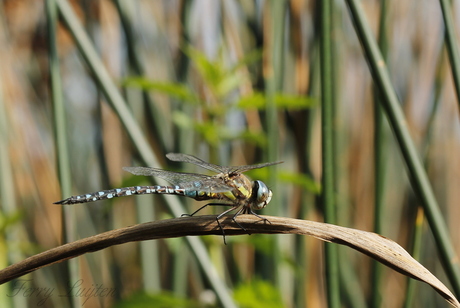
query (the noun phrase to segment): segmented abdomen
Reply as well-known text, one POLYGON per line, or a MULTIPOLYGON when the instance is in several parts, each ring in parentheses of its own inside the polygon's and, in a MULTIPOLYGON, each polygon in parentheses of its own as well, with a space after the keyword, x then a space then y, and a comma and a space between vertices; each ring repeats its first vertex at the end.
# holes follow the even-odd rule
POLYGON ((95 201, 109 199, 117 197, 128 196, 136 194, 174 194, 186 196, 193 198, 195 194, 191 192, 187 192, 183 189, 179 188, 178 186, 174 187, 170 186, 135 186, 133 187, 129 187, 107 190, 86 194, 74 196, 54 203, 57 204, 71 204, 92 202, 95 201))
POLYGON ((225 198, 223 194, 200 191, 191 191, 183 189, 178 186, 136 186, 132 187, 129 187, 107 190, 86 194, 74 196, 68 198, 54 203, 57 204, 70 204, 85 203, 125 196, 145 194, 172 194, 186 196, 198 200, 221 199, 225 198))

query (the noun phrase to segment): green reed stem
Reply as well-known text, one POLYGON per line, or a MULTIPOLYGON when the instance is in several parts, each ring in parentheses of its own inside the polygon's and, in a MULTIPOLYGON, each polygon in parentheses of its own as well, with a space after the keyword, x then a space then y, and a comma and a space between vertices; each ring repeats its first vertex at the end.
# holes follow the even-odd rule
MULTIPOLYGON (((55 0, 46 0, 46 10, 48 26, 49 65, 50 73, 50 85, 51 97, 53 105, 53 121, 54 126, 58 175, 61 188, 61 196, 63 197, 71 195, 71 180, 70 163, 67 140, 65 113, 59 62, 56 38, 58 18, 58 12, 55 0)), ((62 233, 67 242, 73 242, 76 238, 77 230, 77 226, 75 222, 75 208, 64 206, 62 210, 62 219, 64 222, 62 226, 62 233)), ((68 281, 80 281, 80 268, 78 260, 68 260, 68 272, 64 273, 68 281)), ((75 307, 82 305, 80 298, 73 298, 72 301, 75 307)))
MULTIPOLYGON (((141 52, 139 50, 134 28, 132 24, 132 12, 136 3, 134 2, 119 0, 114 1, 114 2, 118 11, 121 23, 126 40, 126 46, 130 67, 135 75, 143 77, 145 73, 144 66, 140 57, 141 52)), ((152 119, 152 125, 154 128, 152 132, 155 136, 155 139, 163 149, 171 149, 173 145, 172 144, 173 139, 170 137, 172 133, 168 122, 168 118, 164 116, 164 112, 159 108, 150 95, 147 90, 142 90, 142 97, 146 105, 148 105, 150 109, 150 115, 152 119)))
MULTIPOLYGON (((374 178, 375 184, 374 203, 374 233, 383 234, 384 206, 384 187, 386 163, 385 156, 385 136, 384 129, 386 124, 382 106, 380 94, 376 87, 374 90, 374 178)), ((381 294, 381 290, 383 279, 383 273, 384 267, 381 263, 374 260, 372 261, 371 278, 371 283, 372 287, 370 303, 371 307, 380 307, 382 299, 381 294)), ((388 44, 387 39, 387 28, 388 20, 387 16, 388 6, 386 0, 381 0, 381 8, 379 30, 379 45, 384 59, 388 58, 387 57, 388 44)))
POLYGON ((455 28, 452 15, 454 15, 450 7, 448 0, 440 0, 440 3, 444 20, 445 26, 445 37, 447 50, 449 57, 453 77, 454 81, 454 86, 456 91, 457 97, 457 102, 460 107, 460 57, 457 37, 455 33, 455 28))
MULTIPOLYGON (((419 207, 418 206, 413 233, 412 242, 412 255, 414 259, 419 260, 421 255, 423 232, 423 227, 425 219, 423 208, 419 207)), ((404 302, 404 308, 414 307, 413 302, 414 304, 415 298, 415 294, 416 280, 408 278, 406 293, 406 296, 404 302)))
MULTIPOLYGON (((134 146, 137 150, 142 161, 145 165, 152 166, 159 166, 158 161, 152 151, 146 139, 126 103, 96 52, 94 47, 69 4, 67 0, 56 0, 58 7, 60 13, 76 43, 84 59, 95 79, 98 83, 108 102, 117 114, 134 146)), ((186 237, 187 242, 220 301, 223 307, 236 307, 236 306, 228 290, 222 280, 220 280, 215 268, 210 259, 205 247, 200 239, 196 237, 186 237)), ((174 216, 179 216, 185 212, 180 202, 178 197, 172 195, 163 199, 174 216)))
MULTIPOLYGON (((332 58, 332 0, 323 0, 321 3, 321 36, 320 40, 321 60, 321 99, 322 103, 321 107, 322 149, 322 191, 325 221, 332 224, 337 222, 336 214, 334 168, 334 112, 333 91, 334 87, 333 83, 332 58)), ((328 307, 340 307, 339 263, 338 260, 338 245, 325 243, 327 299, 328 298, 328 307)))
POLYGON ((419 197, 426 213, 429 224, 434 235, 443 266, 456 295, 460 296, 460 271, 458 265, 457 257, 451 243, 450 237, 443 217, 441 213, 426 173, 424 169, 408 130, 404 115, 393 87, 390 80, 388 71, 376 42, 372 35, 371 28, 367 21, 363 10, 359 1, 355 0, 346 0, 359 38, 361 42, 373 76, 374 81, 377 85, 382 96, 382 103, 403 155, 414 190, 419 197))

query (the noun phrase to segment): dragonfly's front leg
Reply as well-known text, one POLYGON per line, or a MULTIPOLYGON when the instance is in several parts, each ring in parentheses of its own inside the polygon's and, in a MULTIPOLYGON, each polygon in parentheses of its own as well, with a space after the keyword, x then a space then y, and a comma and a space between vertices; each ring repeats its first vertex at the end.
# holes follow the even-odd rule
MULTIPOLYGON (((216 217, 216 220, 222 232, 224 240, 225 245, 226 244, 225 235, 224 229, 223 229, 221 224, 219 220, 222 217, 226 214, 240 207, 240 205, 236 205, 220 214, 216 217)), ((235 220, 235 217, 239 215, 244 209, 245 208, 241 208, 232 218, 232 219, 239 227, 250 235, 246 228, 245 228, 235 220)))
POLYGON ((187 216, 190 217, 195 215, 195 214, 203 209, 209 205, 210 204, 207 204, 201 207, 197 210, 195 211, 191 214, 182 214, 181 217, 187 216))
POLYGON ((236 222, 236 217, 240 215, 240 214, 244 214, 246 211, 244 206, 243 208, 242 208, 237 212, 235 214, 232 218, 233 221, 243 230, 247 233, 249 234, 247 235, 251 235, 251 233, 237 221, 236 222))
POLYGON ((203 209, 208 206, 233 206, 233 204, 223 203, 208 203, 201 207, 197 210, 195 211, 191 214, 182 214, 181 217, 187 216, 188 217, 194 216, 197 213, 203 209))
POLYGON ((232 219, 239 227, 245 231, 250 235, 251 235, 251 233, 239 223, 236 221, 236 217, 242 214, 251 214, 259 218, 265 222, 266 221, 270 223, 271 225, 271 223, 268 219, 261 216, 257 214, 249 207, 243 207, 236 213, 235 214, 232 219))
MULTIPOLYGON (((216 220, 220 229, 221 229, 224 240, 224 244, 227 245, 226 241, 225 232, 219 220, 221 218, 228 213, 240 207, 240 205, 237 205, 225 203, 208 203, 197 210, 191 214, 183 214, 180 216, 193 216, 197 213, 203 209, 208 206, 231 206, 233 207, 229 209, 216 216, 216 220)), ((232 218, 232 219, 239 227, 250 235, 251 235, 248 230, 239 223, 235 218, 239 215, 246 212, 245 208, 243 206, 232 218)), ((268 220, 256 214, 251 211, 251 213, 264 220, 268 220)))
POLYGON ((270 220, 268 220, 268 219, 261 216, 257 214, 251 209, 250 209, 246 212, 249 214, 251 214, 261 219, 265 222, 267 222, 271 224, 270 220))

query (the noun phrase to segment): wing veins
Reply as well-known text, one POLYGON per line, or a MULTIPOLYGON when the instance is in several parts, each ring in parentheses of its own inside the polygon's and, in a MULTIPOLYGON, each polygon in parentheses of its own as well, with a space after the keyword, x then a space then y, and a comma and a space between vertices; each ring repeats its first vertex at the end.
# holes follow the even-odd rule
POLYGON ((194 173, 176 172, 150 167, 123 167, 124 170, 135 175, 159 177, 173 184, 185 189, 205 191, 208 192, 224 192, 232 190, 233 188, 225 183, 221 178, 214 176, 210 176, 194 173))
POLYGON ((283 161, 272 162, 256 164, 252 165, 234 166, 222 166, 209 163, 202 160, 192 155, 185 154, 179 153, 167 153, 167 158, 172 161, 183 162, 191 163, 209 170, 214 171, 220 173, 229 173, 236 172, 241 173, 249 170, 262 168, 273 165, 283 163, 283 161))

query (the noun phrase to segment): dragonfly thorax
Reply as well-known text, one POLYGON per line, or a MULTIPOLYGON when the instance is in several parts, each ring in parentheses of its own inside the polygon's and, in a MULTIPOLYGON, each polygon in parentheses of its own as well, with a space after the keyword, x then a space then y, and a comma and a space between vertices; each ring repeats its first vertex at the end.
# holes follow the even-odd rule
POLYGON ((266 185, 266 184, 259 180, 257 180, 253 182, 253 189, 252 193, 255 198, 254 207, 257 211, 265 207, 270 201, 272 197, 272 192, 266 185))

